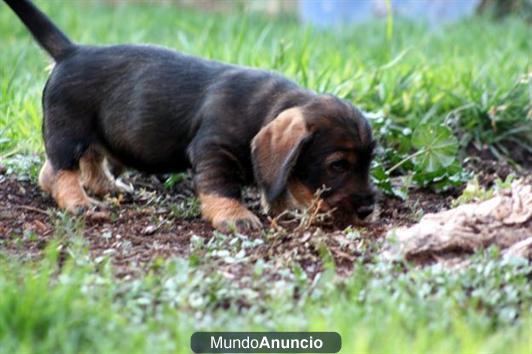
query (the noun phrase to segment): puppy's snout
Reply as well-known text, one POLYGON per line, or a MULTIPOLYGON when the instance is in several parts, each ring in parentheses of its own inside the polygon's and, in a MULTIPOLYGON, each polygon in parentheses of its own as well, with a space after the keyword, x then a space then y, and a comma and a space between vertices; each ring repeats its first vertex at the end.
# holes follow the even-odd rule
POLYGON ((370 215, 374 210, 375 199, 374 194, 370 193, 371 194, 358 194, 353 196, 353 200, 354 208, 356 215, 361 219, 363 219, 370 215))
POLYGON ((365 205, 367 206, 362 206, 358 207, 355 211, 358 217, 362 219, 366 218, 369 215, 373 212, 374 208, 374 206, 372 205, 365 205))

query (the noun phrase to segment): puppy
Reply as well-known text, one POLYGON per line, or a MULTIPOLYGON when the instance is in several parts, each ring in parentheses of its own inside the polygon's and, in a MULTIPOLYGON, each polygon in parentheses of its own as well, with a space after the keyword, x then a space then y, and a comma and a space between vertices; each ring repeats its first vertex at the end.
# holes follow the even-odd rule
POLYGON ((370 127, 363 114, 348 102, 330 95, 318 95, 275 73, 230 65, 189 56, 162 48, 144 45, 88 46, 74 44, 39 10, 28 0, 5 0, 45 50, 52 56, 56 63, 43 91, 43 134, 47 159, 41 171, 39 180, 41 187, 52 195, 60 208, 77 213, 89 208, 94 202, 85 191, 101 196, 113 191, 117 185, 103 163, 106 159, 147 173, 162 173, 180 171, 192 167, 196 191, 201 203, 202 216, 222 231, 232 227, 241 229, 260 228, 260 220, 240 202, 241 187, 254 179, 261 191, 266 211, 275 214, 287 208, 303 208, 309 205, 319 187, 327 187, 321 195, 323 210, 335 209, 340 214, 364 218, 373 211, 374 191, 369 178, 369 169, 375 144, 370 127))

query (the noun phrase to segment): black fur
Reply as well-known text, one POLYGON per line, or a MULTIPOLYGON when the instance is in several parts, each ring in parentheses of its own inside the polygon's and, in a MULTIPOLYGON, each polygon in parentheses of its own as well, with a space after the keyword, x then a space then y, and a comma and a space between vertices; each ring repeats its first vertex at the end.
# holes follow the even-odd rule
POLYGON ((30 31, 39 43, 56 61, 71 51, 75 46, 44 14, 29 1, 21 0, 5 0, 5 1, 19 17, 30 31))

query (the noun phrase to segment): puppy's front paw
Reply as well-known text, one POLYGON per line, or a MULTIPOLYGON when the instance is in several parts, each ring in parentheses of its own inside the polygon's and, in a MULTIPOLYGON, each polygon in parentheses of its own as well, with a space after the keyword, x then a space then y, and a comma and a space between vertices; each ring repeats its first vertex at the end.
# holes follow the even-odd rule
POLYGON ((235 232, 244 232, 254 230, 259 230, 262 226, 259 218, 250 211, 236 199, 214 195, 200 194, 199 198, 201 202, 202 215, 205 219, 209 220, 216 229, 224 233, 235 232))
POLYGON ((258 217, 251 212, 247 210, 247 215, 222 217, 217 218, 212 221, 213 226, 218 230, 224 233, 229 233, 233 232, 244 233, 249 231, 253 231, 260 230, 262 225, 258 217))

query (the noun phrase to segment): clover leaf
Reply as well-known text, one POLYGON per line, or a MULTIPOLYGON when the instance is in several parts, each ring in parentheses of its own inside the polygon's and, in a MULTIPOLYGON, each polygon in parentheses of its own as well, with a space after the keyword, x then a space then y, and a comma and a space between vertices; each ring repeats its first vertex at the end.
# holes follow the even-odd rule
POLYGON ((427 173, 432 173, 449 166, 455 161, 458 150, 458 141, 450 129, 442 125, 436 125, 424 124, 417 127, 412 134, 412 144, 419 151, 415 154, 414 161, 419 169, 427 173))

